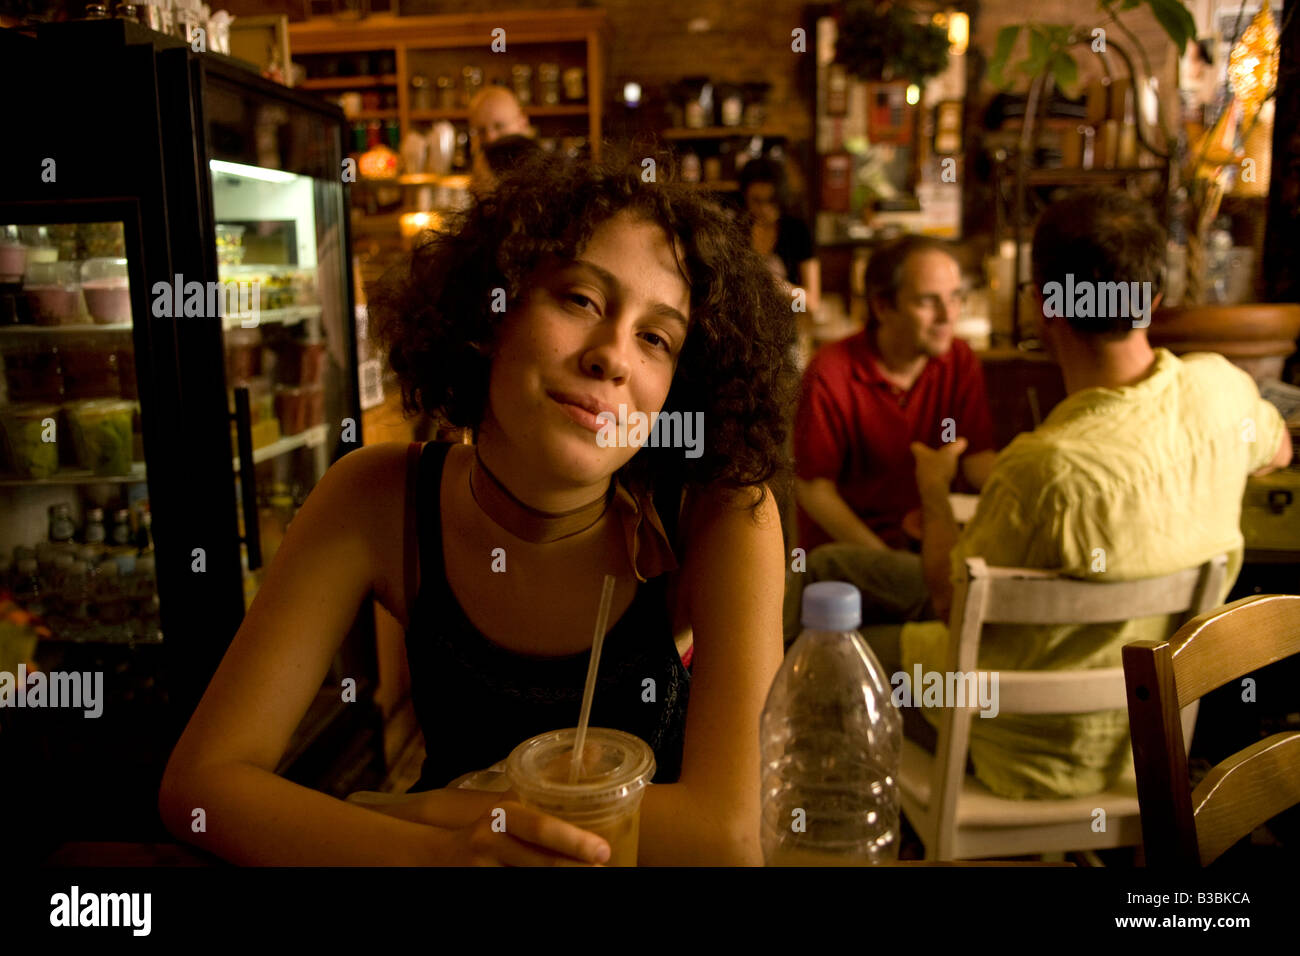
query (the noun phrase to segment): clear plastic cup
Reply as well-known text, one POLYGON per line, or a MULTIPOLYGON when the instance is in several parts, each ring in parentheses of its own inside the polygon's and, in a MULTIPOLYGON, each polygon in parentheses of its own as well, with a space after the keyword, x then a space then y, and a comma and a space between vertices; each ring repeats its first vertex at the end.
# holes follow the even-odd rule
POLYGON ((640 805, 645 791, 657 768, 651 748, 636 736, 612 729, 589 727, 584 747, 583 774, 576 785, 568 782, 576 728, 554 731, 533 737, 517 746, 505 762, 510 785, 524 805, 559 818, 603 837, 612 848, 608 866, 635 866, 637 862, 640 805))

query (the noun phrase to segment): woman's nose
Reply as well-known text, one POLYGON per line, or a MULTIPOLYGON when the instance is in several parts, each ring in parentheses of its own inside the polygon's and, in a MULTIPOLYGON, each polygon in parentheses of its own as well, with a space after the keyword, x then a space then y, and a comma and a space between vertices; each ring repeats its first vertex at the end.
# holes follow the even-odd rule
POLYGON ((584 371, 595 378, 620 382, 626 379, 630 371, 631 365, 628 350, 633 346, 631 332, 624 333, 611 322, 603 325, 582 356, 581 363, 584 371))

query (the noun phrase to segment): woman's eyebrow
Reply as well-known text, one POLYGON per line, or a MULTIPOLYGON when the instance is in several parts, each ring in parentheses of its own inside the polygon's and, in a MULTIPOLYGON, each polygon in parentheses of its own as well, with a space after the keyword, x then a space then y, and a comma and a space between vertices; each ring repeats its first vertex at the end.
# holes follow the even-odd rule
MULTIPOLYGON (((689 328, 688 320, 681 312, 665 303, 655 303, 650 306, 649 312, 662 318, 679 324, 684 332, 689 328)), ((587 260, 575 259, 573 264, 594 273, 608 288, 622 288, 618 278, 607 270, 587 260)))

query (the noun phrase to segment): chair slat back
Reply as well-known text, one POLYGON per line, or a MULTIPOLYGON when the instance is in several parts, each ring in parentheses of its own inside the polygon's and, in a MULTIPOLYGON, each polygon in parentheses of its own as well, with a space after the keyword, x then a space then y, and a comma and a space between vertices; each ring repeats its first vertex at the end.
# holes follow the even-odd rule
POLYGON ((1256 827, 1300 802, 1300 731, 1272 735, 1239 752, 1215 767, 1192 794, 1200 863, 1209 864, 1256 827))
MULTIPOLYGON (((1183 570, 1158 578, 1124 582, 1079 581, 1050 570, 989 567, 981 557, 966 558, 964 573, 955 590, 949 629, 956 639, 949 656, 949 670, 965 674, 975 670, 984 623, 1035 624, 1070 624, 1115 622, 1158 614, 1197 614, 1221 600, 1227 557, 1221 553, 1197 568, 1183 570)), ((1124 708, 1126 698, 1122 667, 1102 670, 1071 671, 1003 672, 999 675, 999 711, 1009 713, 1075 713, 1124 708)), ((926 829, 933 833, 934 858, 950 860, 955 841, 956 804, 964 778, 971 724, 977 710, 968 706, 961 708, 944 707, 940 712, 938 742, 926 829)))
POLYGON ((1173 675, 1180 703, 1184 705, 1244 675, 1300 652, 1300 595, 1255 595, 1194 618, 1170 638, 1174 669, 1173 675))
POLYGON ((1212 861, 1240 838, 1279 811, 1300 802, 1300 733, 1276 735, 1246 748, 1216 766, 1192 794, 1188 790, 1189 777, 1181 729, 1176 719, 1179 709, 1239 677, 1300 651, 1300 595, 1255 595, 1200 614, 1187 622, 1166 642, 1136 642, 1122 651, 1128 691, 1131 732, 1148 865, 1198 866, 1212 861))

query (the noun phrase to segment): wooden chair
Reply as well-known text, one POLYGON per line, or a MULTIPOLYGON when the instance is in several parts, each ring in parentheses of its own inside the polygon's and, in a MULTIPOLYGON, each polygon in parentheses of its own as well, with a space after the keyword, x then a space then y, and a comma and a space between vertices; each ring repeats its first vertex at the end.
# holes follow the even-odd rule
POLYGON ((1131 731, 1147 865, 1208 865, 1258 825, 1300 801, 1300 732, 1278 733, 1252 744, 1215 766, 1194 791, 1190 787, 1183 732, 1176 717, 1178 711, 1213 690, 1280 659, 1300 653, 1300 595, 1256 595, 1194 617, 1165 642, 1135 642, 1122 649, 1127 684, 1131 731))
MULTIPOLYGON (((997 796, 965 772, 972 721, 978 701, 963 708, 947 707, 941 711, 936 755, 904 738, 900 777, 901 805, 926 848, 926 857, 940 860, 1053 853, 1138 845, 1141 841, 1140 814, 1132 765, 1109 791, 1080 798, 1041 800, 1010 800, 997 796), (1093 831, 1095 808, 1106 810, 1105 831, 1093 831)), ((1051 625, 1113 622, 1160 614, 1196 615, 1219 603, 1224 589, 1227 555, 1219 555, 1200 566, 1155 579, 1100 583, 1068 578, 1054 571, 988 567, 982 558, 969 558, 954 594, 949 630, 955 637, 949 668, 965 674, 976 670, 982 626, 987 623, 1051 625)), ((1126 701, 1123 667, 1070 671, 999 671, 999 712, 1018 714, 1067 714, 1123 709, 1126 701)), ((1195 707, 1182 714, 1186 739, 1190 739, 1195 720, 1195 707)))

